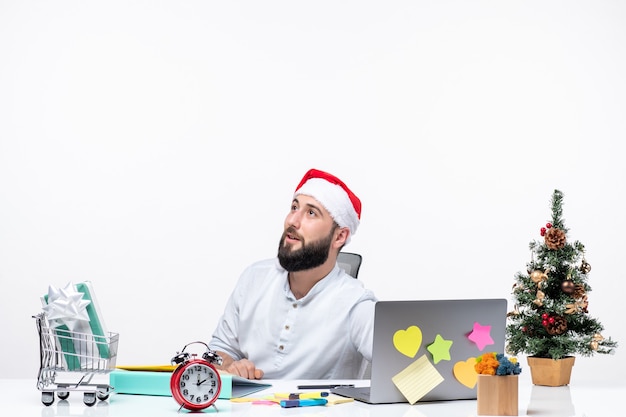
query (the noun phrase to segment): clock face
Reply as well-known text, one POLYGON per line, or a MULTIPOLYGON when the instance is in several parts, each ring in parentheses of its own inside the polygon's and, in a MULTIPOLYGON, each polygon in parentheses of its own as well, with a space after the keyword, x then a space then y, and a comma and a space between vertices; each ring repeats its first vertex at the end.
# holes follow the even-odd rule
POLYGON ((191 410, 197 410, 205 408, 213 404, 218 397, 221 386, 221 381, 217 371, 205 361, 199 360, 195 360, 183 365, 173 373, 171 384, 171 390, 176 401, 184 407, 191 410))

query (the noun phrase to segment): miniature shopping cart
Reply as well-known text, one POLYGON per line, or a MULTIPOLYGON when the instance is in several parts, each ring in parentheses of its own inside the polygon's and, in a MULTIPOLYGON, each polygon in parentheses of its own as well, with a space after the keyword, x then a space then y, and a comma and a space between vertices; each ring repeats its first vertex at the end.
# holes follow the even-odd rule
POLYGON ((119 335, 115 333, 100 335, 70 331, 64 326, 54 328, 50 326, 49 322, 45 313, 39 313, 35 318, 40 340, 40 367, 38 376, 37 387, 42 393, 42 403, 48 406, 54 403, 55 395, 60 399, 67 399, 71 391, 83 392, 83 402, 88 406, 93 406, 98 399, 104 401, 108 398, 113 389, 107 382, 103 383, 100 375, 107 374, 115 368, 119 335))

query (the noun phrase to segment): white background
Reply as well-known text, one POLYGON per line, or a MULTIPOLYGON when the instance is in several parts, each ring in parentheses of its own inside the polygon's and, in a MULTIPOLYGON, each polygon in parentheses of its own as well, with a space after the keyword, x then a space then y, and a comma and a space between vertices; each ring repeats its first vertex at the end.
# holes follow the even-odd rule
MULTIPOLYGON (((120 333, 118 364, 165 363, 189 341, 208 340, 239 273, 253 261, 274 256, 294 187, 309 167, 330 171, 346 181, 363 201, 362 225, 346 250, 361 253, 364 259, 359 278, 382 299, 510 297, 514 276, 530 259, 529 244, 550 217, 550 198, 555 188, 565 194, 564 215, 570 238, 584 243, 591 266, 590 313, 606 327, 604 335, 626 342, 623 322, 625 205, 623 142, 626 131, 626 6, 622 1, 228 1, 0 1, 0 351, 2 376, 35 378, 39 360, 34 315, 40 311, 39 297, 52 285, 92 280, 108 329, 120 333)), ((620 348, 615 356, 578 357, 572 380, 620 378, 613 370, 624 363, 620 348)))

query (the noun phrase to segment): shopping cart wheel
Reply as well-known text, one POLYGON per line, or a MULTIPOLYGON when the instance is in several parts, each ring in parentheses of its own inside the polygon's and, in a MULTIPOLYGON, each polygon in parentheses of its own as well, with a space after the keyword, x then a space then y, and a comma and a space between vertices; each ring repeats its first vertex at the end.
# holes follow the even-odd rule
POLYGON ((67 399, 70 395, 71 394, 67 391, 58 391, 57 393, 57 397, 62 400, 63 400, 67 399))
POLYGON ((97 388, 96 395, 99 400, 104 401, 108 399, 111 391, 111 387, 108 385, 98 385, 97 388))
POLYGON ((83 401, 85 405, 89 406, 93 406, 96 402, 96 393, 94 392, 85 392, 83 397, 83 401))
POLYGON ((42 396, 41 400, 44 405, 49 406, 53 404, 54 402, 54 392, 42 392, 42 396))

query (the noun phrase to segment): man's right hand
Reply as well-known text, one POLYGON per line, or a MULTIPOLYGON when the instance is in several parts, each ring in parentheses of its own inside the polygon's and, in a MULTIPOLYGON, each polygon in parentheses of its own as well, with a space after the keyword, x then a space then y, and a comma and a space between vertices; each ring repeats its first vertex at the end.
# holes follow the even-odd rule
POLYGON ((229 355, 224 352, 218 351, 217 353, 222 359, 222 365, 218 368, 230 373, 243 377, 247 379, 261 379, 264 374, 262 370, 256 368, 253 362, 247 359, 244 359, 236 361, 229 355))
POLYGON ((261 379, 264 374, 262 370, 256 368, 253 362, 252 362, 247 359, 241 359, 243 360, 234 361, 228 366, 224 369, 228 372, 242 377, 248 379, 261 379))

